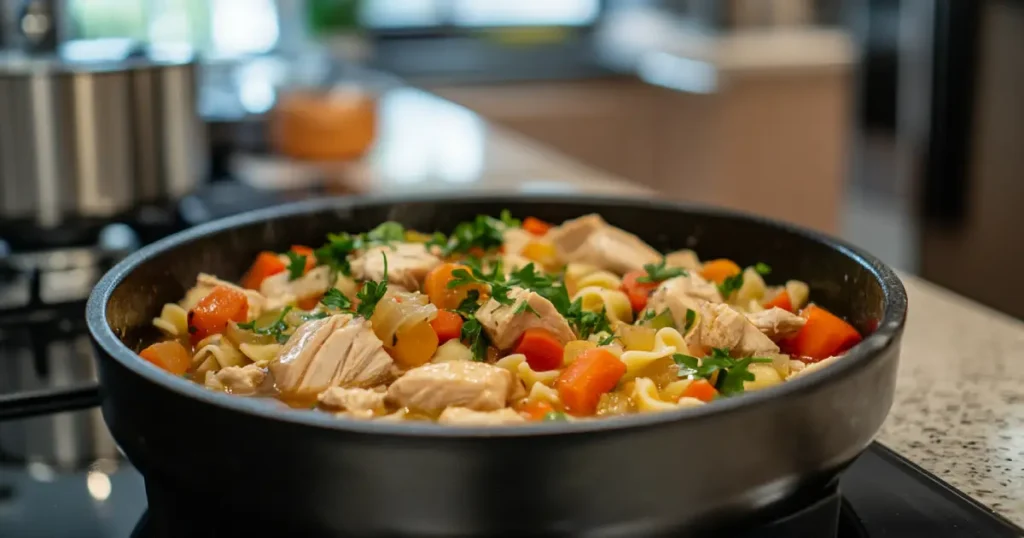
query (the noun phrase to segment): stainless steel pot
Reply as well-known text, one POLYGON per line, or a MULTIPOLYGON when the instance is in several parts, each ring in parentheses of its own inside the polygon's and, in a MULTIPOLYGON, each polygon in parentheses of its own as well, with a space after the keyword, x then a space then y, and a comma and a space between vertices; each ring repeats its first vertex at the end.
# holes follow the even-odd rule
POLYGON ((177 198, 189 193, 205 175, 206 153, 206 130, 196 110, 196 64, 191 58, 170 60, 124 54, 117 60, 71 62, 59 55, 42 57, 18 53, 0 57, 0 221, 27 221, 44 228, 60 225, 70 218, 113 217, 142 203, 177 198))

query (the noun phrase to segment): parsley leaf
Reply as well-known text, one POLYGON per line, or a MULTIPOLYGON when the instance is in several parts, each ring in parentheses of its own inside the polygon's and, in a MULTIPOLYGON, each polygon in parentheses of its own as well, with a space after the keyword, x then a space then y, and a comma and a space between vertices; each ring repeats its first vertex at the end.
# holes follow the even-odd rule
POLYGON ((320 312, 309 312, 298 315, 302 319, 303 323, 312 320, 323 319, 331 315, 327 312, 322 311, 320 312))
POLYGON ((480 297, 479 291, 474 289, 468 292, 466 298, 462 300, 454 311, 467 319, 475 315, 476 312, 480 307, 479 301, 480 297))
POLYGON ((339 272, 345 275, 351 275, 351 269, 348 256, 361 247, 362 242, 359 236, 353 236, 347 233, 343 232, 338 234, 328 234, 328 243, 314 251, 314 255, 319 263, 329 266, 333 272, 339 272))
POLYGON ((531 306, 526 300, 523 300, 517 307, 512 314, 517 315, 527 311, 533 314, 539 318, 541 316, 538 311, 531 306))
POLYGON ((550 411, 544 415, 543 420, 544 422, 551 421, 567 421, 568 419, 565 413, 554 411, 550 411))
POLYGON ((685 319, 684 334, 689 331, 692 327, 695 321, 696 317, 696 312, 693 310, 688 308, 685 315, 685 319))
POLYGON ((614 334, 609 333, 608 335, 603 338, 599 340, 598 345, 603 346, 609 345, 616 340, 621 338, 614 334))
POLYGON ((601 332, 614 333, 610 325, 605 307, 599 312, 594 312, 583 310, 582 305, 582 298, 578 298, 570 304, 569 308, 563 314, 569 324, 578 335, 580 339, 586 339, 590 336, 601 332))
POLYGON ((344 311, 351 310, 352 304, 351 300, 346 296, 337 288, 330 288, 325 294, 320 303, 329 308, 333 308, 344 311))
POLYGON ((289 263, 287 268, 289 281, 292 281, 302 277, 305 272, 307 256, 291 251, 285 252, 285 254, 289 260, 289 263))
POLYGON ((763 276, 768 275, 772 272, 772 269, 769 265, 762 262, 757 262, 754 266, 754 270, 759 274, 763 276))
POLYGON ((385 245, 395 242, 400 242, 404 240, 405 234, 405 229, 400 223, 392 221, 388 221, 379 225, 365 234, 363 240, 364 246, 385 245))
POLYGON ((714 348, 710 356, 706 356, 702 359, 682 354, 673 354, 673 361, 679 366, 678 375, 682 377, 689 377, 709 379, 718 371, 714 387, 724 396, 730 396, 744 392, 744 381, 753 381, 756 377, 747 369, 751 363, 770 363, 773 359, 748 357, 737 359, 730 357, 728 349, 714 348))
POLYGON ((484 215, 479 215, 472 221, 463 222, 457 225, 451 236, 442 247, 442 255, 449 256, 457 252, 468 253, 474 248, 479 248, 485 252, 496 249, 503 245, 503 234, 505 230, 519 226, 519 221, 511 218, 507 210, 503 210, 499 219, 484 215))
POLYGON ((741 288, 744 280, 742 271, 735 275, 727 277, 722 283, 717 285, 723 299, 727 300, 733 293, 741 288))
POLYGON ((637 278, 636 282, 643 283, 656 283, 680 276, 687 276, 688 272, 681 268, 670 268, 666 267, 666 259, 663 257, 659 264, 644 264, 643 267, 646 272, 646 274, 637 278))
POLYGON ((357 294, 357 299, 359 299, 359 304, 354 312, 368 321, 372 316, 377 304, 382 300, 387 291, 388 277, 388 267, 387 256, 382 252, 383 261, 384 267, 383 278, 380 282, 370 281, 365 282, 362 288, 357 294))
POLYGON ((289 327, 285 320, 285 316, 294 308, 290 305, 283 308, 275 321, 264 327, 256 327, 256 320, 246 323, 238 323, 237 327, 244 330, 250 331, 257 335, 273 337, 280 344, 286 343, 290 335, 285 334, 289 327))
POLYGON ((469 344, 469 347, 473 354, 473 360, 480 362, 485 361, 489 342, 486 335, 482 330, 482 326, 476 318, 472 317, 466 321, 463 325, 461 333, 461 339, 469 344))
POLYGON ((636 321, 641 322, 646 322, 651 320, 655 318, 657 314, 654 309, 646 309, 643 316, 636 321))

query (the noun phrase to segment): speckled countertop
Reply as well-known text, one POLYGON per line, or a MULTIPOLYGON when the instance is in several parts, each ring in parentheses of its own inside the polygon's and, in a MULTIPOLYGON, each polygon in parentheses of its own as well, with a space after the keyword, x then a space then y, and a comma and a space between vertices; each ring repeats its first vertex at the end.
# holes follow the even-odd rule
POLYGON ((903 276, 909 295, 909 311, 903 344, 894 404, 878 440, 1018 525, 1024 526, 1024 323, 916 278, 903 276))

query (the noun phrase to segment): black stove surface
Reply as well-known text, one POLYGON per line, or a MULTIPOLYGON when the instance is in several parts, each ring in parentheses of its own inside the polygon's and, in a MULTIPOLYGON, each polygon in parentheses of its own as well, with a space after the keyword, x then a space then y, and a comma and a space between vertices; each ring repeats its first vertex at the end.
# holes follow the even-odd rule
MULTIPOLYGON (((844 474, 836 492, 820 499, 804 510, 756 529, 724 535, 745 538, 786 538, 790 537, 853 538, 900 537, 911 538, 1007 538, 1024 536, 1024 532, 876 442, 844 474)), ((100 460, 82 470, 64 472, 40 462, 25 463, 9 461, 0 462, 0 537, 32 536, 89 538, 182 536, 169 533, 147 514, 146 489, 141 475, 125 461, 100 460)))

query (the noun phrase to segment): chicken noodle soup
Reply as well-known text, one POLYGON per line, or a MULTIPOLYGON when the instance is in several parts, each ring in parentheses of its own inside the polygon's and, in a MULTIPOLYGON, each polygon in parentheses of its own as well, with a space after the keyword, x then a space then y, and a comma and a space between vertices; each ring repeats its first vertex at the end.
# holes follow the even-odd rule
POLYGON ((179 303, 166 305, 153 323, 167 338, 140 351, 142 359, 215 390, 243 397, 275 398, 288 405, 363 420, 426 420, 455 425, 484 425, 567 420, 694 407, 772 386, 830 364, 861 337, 846 321, 811 303, 806 283, 776 278, 764 262, 743 268, 730 259, 701 261, 693 250, 662 253, 593 213, 556 225, 530 217, 520 222, 506 214, 461 223, 450 235, 409 230, 392 221, 361 234, 331 234, 320 248, 293 246, 287 253, 261 252, 238 284, 204 273, 179 303))

